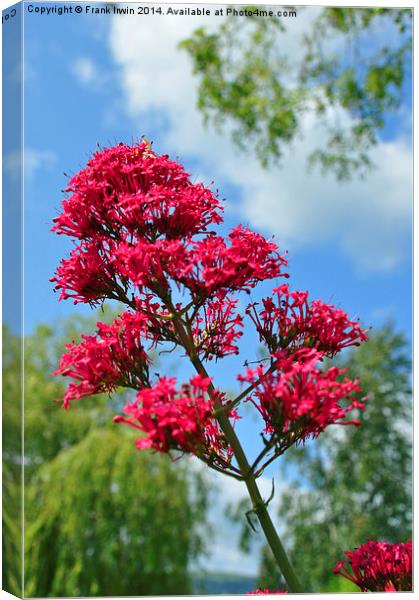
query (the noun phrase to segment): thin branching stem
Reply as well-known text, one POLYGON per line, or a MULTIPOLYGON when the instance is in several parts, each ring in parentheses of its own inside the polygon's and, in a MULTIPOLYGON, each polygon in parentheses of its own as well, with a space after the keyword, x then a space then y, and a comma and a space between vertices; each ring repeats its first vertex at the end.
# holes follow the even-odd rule
MULTIPOLYGON (((265 503, 258 488, 254 474, 239 440, 226 413, 218 409, 222 408, 220 402, 216 399, 217 420, 232 449, 243 479, 252 502, 252 509, 258 518, 268 543, 291 592, 302 592, 303 588, 290 562, 280 539, 271 519, 265 503)), ((185 349, 197 373, 205 377, 210 377, 197 354, 193 339, 188 333, 182 320, 177 314, 169 295, 161 298, 173 315, 173 323, 181 343, 185 349)), ((217 392, 211 382, 209 390, 217 392)), ((246 397, 242 393, 238 398, 246 397)), ((268 371, 274 368, 273 363, 268 371)), ((250 385, 245 392, 249 393, 250 385)), ((240 400, 236 398, 235 405, 240 400)), ((230 403, 228 409, 232 408, 230 403)))

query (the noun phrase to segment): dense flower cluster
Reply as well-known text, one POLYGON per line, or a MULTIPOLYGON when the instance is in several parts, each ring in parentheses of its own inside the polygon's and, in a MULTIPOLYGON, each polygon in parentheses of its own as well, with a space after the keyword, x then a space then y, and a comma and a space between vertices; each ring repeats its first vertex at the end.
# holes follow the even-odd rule
POLYGON ((55 220, 53 231, 73 237, 79 242, 68 259, 63 260, 52 280, 62 299, 73 297, 75 302, 85 302, 94 305, 108 298, 124 301, 131 285, 136 286, 140 292, 149 291, 162 298, 168 291, 171 281, 190 292, 195 300, 203 302, 216 293, 250 289, 260 281, 281 275, 287 260, 278 255, 277 246, 260 235, 240 226, 232 230, 228 237, 229 243, 208 229, 209 225, 221 222, 221 204, 211 191, 200 184, 193 184, 182 166, 166 157, 156 155, 146 141, 134 146, 119 145, 96 153, 85 168, 72 178, 67 191, 71 196, 63 202, 63 211, 55 220))
POLYGON ((287 263, 286 259, 278 254, 277 244, 267 241, 263 236, 239 225, 228 234, 229 246, 221 236, 208 236, 195 244, 184 272, 183 282, 197 298, 206 297, 218 292, 249 290, 259 282, 283 275, 282 269, 287 263))
POLYGON ((235 313, 235 309, 237 305, 237 300, 232 300, 228 297, 214 300, 205 305, 201 317, 200 313, 194 321, 194 327, 193 331, 194 341, 198 354, 205 358, 220 358, 232 354, 238 354, 238 348, 235 343, 242 335, 243 320, 241 315, 235 313))
POLYGON ((133 146, 122 144, 96 152, 86 166, 70 180, 67 192, 72 195, 63 202, 63 211, 55 220, 53 231, 79 239, 112 238, 116 240, 144 238, 153 241, 162 236, 167 239, 186 238, 206 231, 208 226, 223 221, 220 212, 221 204, 211 191, 199 183, 193 184, 181 164, 169 159, 167 155, 158 156, 146 140, 133 146))
POLYGON ((76 381, 69 384, 63 400, 64 407, 68 408, 71 401, 99 393, 110 392, 121 386, 138 389, 148 382, 148 366, 149 360, 142 343, 148 338, 147 318, 144 314, 125 312, 110 324, 98 323, 97 335, 83 335, 81 344, 66 344, 67 351, 62 356, 58 370, 52 374, 70 377, 76 381))
POLYGON ((251 383, 255 387, 251 399, 264 419, 267 434, 273 434, 279 450, 283 451, 291 445, 305 440, 311 436, 316 436, 330 424, 360 424, 357 420, 347 421, 343 420, 348 412, 354 408, 364 408, 364 404, 352 396, 350 404, 344 407, 339 404, 341 400, 350 398, 355 392, 361 392, 357 381, 352 381, 347 378, 340 382, 338 377, 344 374, 345 370, 332 367, 326 371, 322 371, 316 367, 322 357, 321 353, 313 349, 304 348, 290 355, 280 349, 272 355, 276 369, 266 372, 261 364, 255 369, 248 369, 245 375, 239 376, 239 380, 251 383))
POLYGON ((356 346, 367 339, 366 330, 362 330, 358 322, 349 320, 347 313, 319 300, 308 303, 308 292, 290 291, 288 285, 284 284, 274 290, 275 298, 269 297, 262 301, 263 309, 258 311, 258 303, 249 305, 246 311, 253 321, 259 334, 261 341, 265 343, 270 351, 274 352, 279 348, 291 351, 304 347, 313 347, 328 356, 333 356, 344 348, 351 346, 356 346))
POLYGON ((341 575, 354 583, 364 592, 369 591, 373 592, 412 591, 412 542, 392 544, 380 541, 369 541, 352 552, 346 551, 347 558, 335 565, 334 573, 341 575), (345 566, 348 560, 352 572, 345 566))
POLYGON ((229 234, 229 246, 221 236, 209 235, 200 240, 188 243, 183 240, 166 239, 153 242, 146 240, 137 240, 135 244, 126 242, 121 244, 114 254, 113 264, 120 274, 122 278, 126 278, 141 289, 145 287, 163 295, 169 288, 169 280, 189 290, 195 300, 203 301, 215 294, 251 289, 260 281, 282 275, 281 269, 286 263, 285 258, 277 256, 277 245, 267 241, 262 236, 242 227, 238 227, 229 234))
POLYGON ((51 281, 56 283, 55 290, 60 290, 60 300, 73 298, 75 303, 87 303, 94 305, 107 298, 118 299, 118 285, 126 286, 126 280, 123 279, 122 283, 118 280, 119 275, 114 267, 112 257, 116 249, 115 243, 111 241, 96 240, 88 243, 84 242, 72 250, 68 259, 63 259, 51 281))
POLYGON ((189 384, 185 384, 177 392, 175 379, 162 377, 152 388, 140 390, 137 394, 135 401, 126 405, 124 409, 125 417, 119 416, 115 418, 115 422, 124 422, 146 434, 137 440, 136 444, 139 449, 152 448, 159 452, 168 452, 174 450, 194 454, 204 459, 209 463, 213 462, 225 466, 230 463, 232 455, 231 449, 225 441, 217 422, 211 415, 214 408, 214 394, 210 393, 209 388, 211 379, 197 375, 190 380, 189 384))

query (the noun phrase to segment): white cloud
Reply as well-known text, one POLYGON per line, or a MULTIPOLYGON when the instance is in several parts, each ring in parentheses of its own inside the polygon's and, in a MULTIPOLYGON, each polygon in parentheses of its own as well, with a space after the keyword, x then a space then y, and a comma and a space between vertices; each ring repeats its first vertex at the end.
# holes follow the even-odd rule
MULTIPOLYGON (((25 178, 32 178, 38 170, 51 168, 56 160, 56 156, 54 152, 50 150, 43 150, 31 148, 25 148, 23 158, 25 174, 25 178)), ((7 175, 16 180, 20 177, 20 169, 22 165, 22 153, 19 151, 14 151, 4 156, 4 170, 7 175)))
MULTIPOLYGON (((256 161, 253 153, 239 153, 227 134, 219 135, 211 128, 206 129, 195 106, 197 83, 192 74, 188 55, 178 49, 178 43, 203 23, 213 29, 220 23, 216 18, 179 18, 172 16, 151 17, 143 17, 141 28, 136 19, 115 16, 111 22, 109 43, 114 60, 119 67, 120 80, 125 96, 127 112, 138 122, 138 135, 147 135, 157 125, 164 126, 165 134, 155 144, 157 150, 168 151, 180 157, 198 159, 202 173, 210 180, 232 184, 238 188, 240 217, 254 226, 275 234, 282 248, 308 247, 328 241, 335 243, 360 269, 384 271, 393 269, 403 260, 406 250, 403 244, 409 230, 411 217, 411 150, 402 138, 395 141, 379 143, 372 156, 378 168, 366 177, 343 184, 316 171, 306 173, 306 159, 311 150, 320 146, 326 132, 311 118, 305 118, 300 139, 284 159, 279 169, 263 170, 256 161)), ((287 22, 288 32, 280 41, 291 55, 297 53, 299 37, 313 19, 313 13, 307 10, 295 20, 287 22)))
POLYGON ((87 56, 79 56, 74 62, 71 67, 71 71, 76 79, 80 84, 100 91, 109 79, 108 75, 104 72, 87 56))
POLYGON ((91 83, 95 78, 96 74, 96 70, 94 64, 89 58, 85 57, 79 57, 73 65, 73 72, 80 82, 87 84, 91 83))
POLYGON ((243 195, 242 206, 245 216, 257 226, 275 233, 281 242, 292 248, 329 241, 333 242, 365 270, 390 270, 403 260, 405 251, 404 240, 409 230, 411 215, 411 153, 403 141, 380 143, 374 151, 373 158, 378 167, 364 179, 358 179, 348 183, 337 182, 333 177, 325 177, 317 171, 310 173, 305 172, 306 158, 310 148, 314 148, 319 139, 313 129, 307 128, 305 135, 305 143, 296 147, 292 157, 286 159, 280 172, 263 173, 256 166, 243 173, 243 183, 246 191, 243 195))
POLYGON ((56 154, 51 150, 42 150, 31 148, 25 148, 24 153, 24 161, 25 177, 32 177, 38 170, 51 168, 57 160, 56 154))

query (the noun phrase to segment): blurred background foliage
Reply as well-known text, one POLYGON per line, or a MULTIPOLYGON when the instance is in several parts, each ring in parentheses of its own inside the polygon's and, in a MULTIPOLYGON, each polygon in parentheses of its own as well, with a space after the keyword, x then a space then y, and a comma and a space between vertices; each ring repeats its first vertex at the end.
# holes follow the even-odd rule
MULTIPOLYGON (((411 71, 412 33, 412 10, 406 9, 324 7, 299 40, 292 40, 290 52, 290 38, 284 38, 283 33, 293 31, 291 23, 302 17, 305 9, 300 7, 279 7, 290 14, 289 18, 230 16, 224 18, 216 31, 200 27, 180 45, 189 55, 198 83, 197 105, 207 123, 230 132, 235 143, 241 148, 253 148, 261 164, 266 167, 278 161, 291 143, 301 136, 303 122, 310 118, 317 123, 323 123, 327 132, 322 146, 313 150, 309 157, 309 165, 317 165, 342 180, 367 172, 372 165, 370 151, 378 139, 378 133, 384 124, 384 114, 399 109, 403 98, 403 87, 411 71)), ((278 7, 258 6, 234 7, 239 9, 276 11, 278 7)))
POLYGON ((7 329, 3 328, 2 343, 2 573, 3 589, 7 589, 17 595, 21 595, 21 574, 22 570, 21 551, 22 531, 21 527, 22 517, 21 473, 22 437, 21 425, 22 421, 21 401, 22 395, 22 373, 20 356, 21 352, 19 338, 9 335, 7 329))
MULTIPOLYGON (((351 550, 370 539, 379 539, 394 542, 410 540, 412 536, 412 437, 411 372, 410 347, 404 336, 396 332, 393 325, 388 324, 372 333, 369 340, 359 348, 350 351, 335 363, 347 369, 350 378, 360 377, 363 392, 368 398, 365 411, 360 414, 361 426, 330 427, 314 441, 298 448, 291 449, 280 463, 280 479, 284 482, 278 516, 286 545, 293 563, 297 564, 300 577, 310 592, 346 592, 359 590, 348 581, 333 574, 333 566, 344 557, 344 550, 351 550)), ((258 584, 263 588, 276 589, 284 583, 267 546, 262 551, 258 584)), ((241 545, 244 550, 248 549, 252 539, 252 531, 247 527, 243 530, 241 545)), ((246 510, 246 505, 236 506, 236 518, 246 510)))
MULTIPOLYGON (((81 331, 93 330, 95 321, 111 319, 112 312, 97 314, 97 319, 71 318, 55 327, 39 326, 32 335, 25 337, 25 417, 24 421, 25 441, 25 595, 35 597, 60 596, 186 594, 192 592, 192 574, 195 558, 203 555, 210 536, 206 515, 210 490, 201 471, 194 470, 189 460, 173 463, 168 457, 135 450, 132 433, 112 423, 112 418, 124 398, 119 395, 84 400, 67 412, 52 400, 62 397, 63 383, 51 376, 67 341, 78 338, 81 331)), ((3 498, 3 554, 4 558, 3 587, 20 596, 21 583, 20 568, 21 546, 20 522, 21 468, 20 463, 21 435, 20 340, 5 329, 3 333, 3 430, 6 434, 3 470, 4 493, 3 498)))

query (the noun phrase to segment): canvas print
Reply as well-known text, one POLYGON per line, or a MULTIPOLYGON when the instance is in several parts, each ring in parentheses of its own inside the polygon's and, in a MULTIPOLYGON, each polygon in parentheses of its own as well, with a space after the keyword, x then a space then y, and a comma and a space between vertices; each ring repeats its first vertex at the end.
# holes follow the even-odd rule
POLYGON ((31 598, 412 591, 412 401, 411 397, 412 287, 412 8, 362 7, 91 2, 25 2, 3 9, 3 589, 16 596, 31 598))

